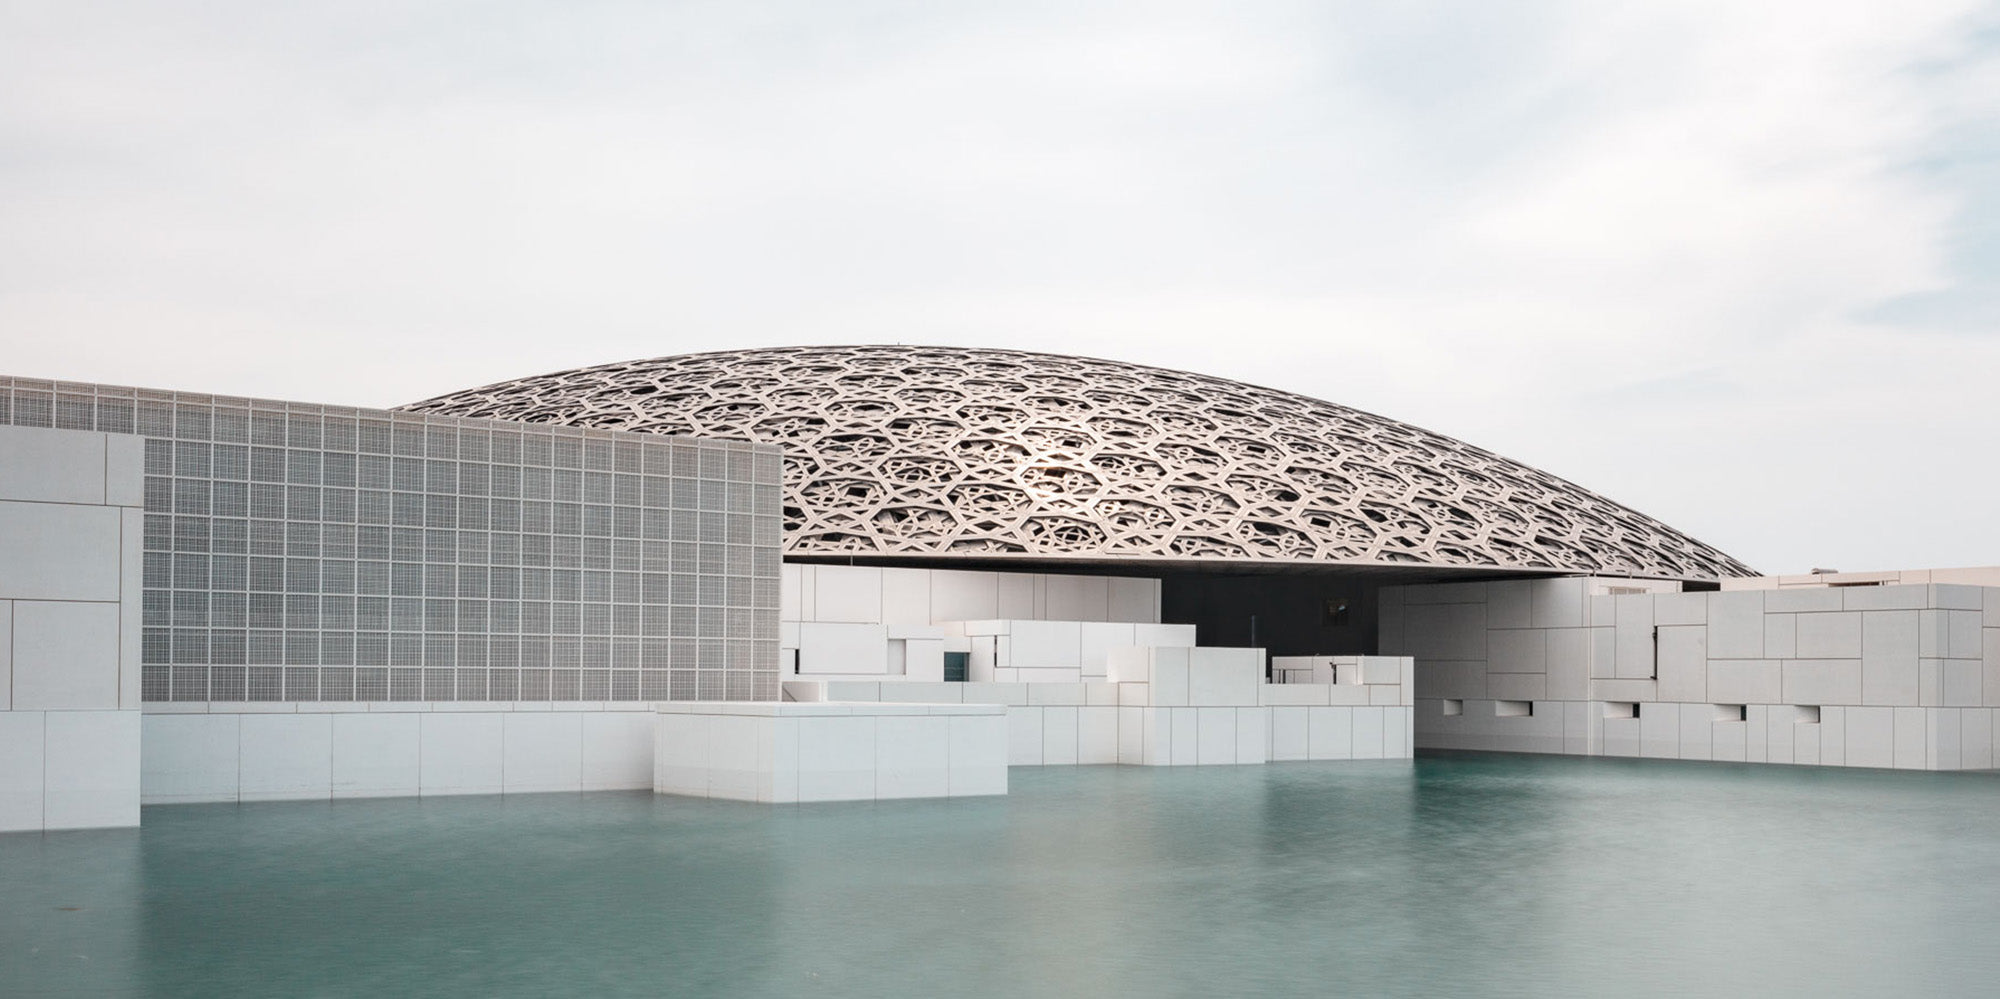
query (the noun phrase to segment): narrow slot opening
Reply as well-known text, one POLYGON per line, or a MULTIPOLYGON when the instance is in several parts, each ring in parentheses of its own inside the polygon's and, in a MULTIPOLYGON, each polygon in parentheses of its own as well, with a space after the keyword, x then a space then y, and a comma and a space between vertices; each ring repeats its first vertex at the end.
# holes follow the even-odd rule
POLYGON ((1533 701, 1517 701, 1501 700, 1495 702, 1495 715, 1501 717, 1529 717, 1533 715, 1533 701))
POLYGON ((1444 699, 1442 702, 1442 714, 1445 716, 1458 716, 1463 714, 1463 701, 1460 699, 1444 699))
POLYGON ((1719 704, 1713 706, 1712 720, 1719 722, 1747 721, 1747 706, 1738 704, 1719 704))
POLYGON ((1605 702, 1604 707, 1604 717, 1608 719, 1625 719, 1638 718, 1640 714, 1640 705, 1635 702, 1605 702))
POLYGON ((1819 724, 1821 720, 1821 708, 1817 706, 1795 706, 1796 717, 1795 724, 1819 724))

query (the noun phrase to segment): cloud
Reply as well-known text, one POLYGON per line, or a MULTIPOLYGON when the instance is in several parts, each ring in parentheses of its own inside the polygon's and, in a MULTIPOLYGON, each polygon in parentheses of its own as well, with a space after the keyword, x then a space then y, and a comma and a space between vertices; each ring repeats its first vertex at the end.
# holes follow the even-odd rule
POLYGON ((895 4, 73 4, 11 9, 0 29, 0 184, 0 331, 14 372, 382 405, 538 371, 682 351, 797 342, 948 342, 1086 353, 1213 372, 1329 398, 1426 425, 1558 472, 1772 569, 2000 562, 2000 541, 1979 501, 2000 478, 1976 452, 2000 434, 1987 394, 2000 370, 1994 315, 1994 8, 1963 3, 1545 4, 1066 4, 957 7, 895 4))

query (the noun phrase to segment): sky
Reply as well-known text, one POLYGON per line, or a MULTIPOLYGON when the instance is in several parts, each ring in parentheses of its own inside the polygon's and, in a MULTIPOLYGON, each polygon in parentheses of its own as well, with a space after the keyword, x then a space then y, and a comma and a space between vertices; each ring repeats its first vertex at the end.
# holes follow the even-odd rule
POLYGON ((1092 355, 1236 378, 1390 415, 1549 470, 1710 542, 1767 573, 2000 564, 2000 5, 1947 0, 1768 2, 1148 3, 320 2, 0 2, 0 372, 377 407, 567 367, 696 351, 807 343, 945 343, 1092 355))

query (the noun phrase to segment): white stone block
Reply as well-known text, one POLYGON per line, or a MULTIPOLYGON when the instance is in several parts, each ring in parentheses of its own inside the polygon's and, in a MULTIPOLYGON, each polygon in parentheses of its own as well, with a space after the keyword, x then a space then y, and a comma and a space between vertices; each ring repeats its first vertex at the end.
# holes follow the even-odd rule
POLYGON ((1709 654, 1718 658, 1745 659, 1765 658, 1766 616, 1764 612, 1764 591, 1744 591, 1714 592, 1705 595, 1708 601, 1707 620, 1709 654))
POLYGON ((1538 628, 1582 627, 1585 623, 1586 580, 1582 578, 1533 579, 1527 582, 1531 595, 1531 625, 1538 628))
POLYGON ((1590 629, 1567 628, 1548 631, 1547 644, 1547 697, 1558 700, 1582 700, 1588 697, 1590 629))
POLYGON ((930 570, 892 567, 880 569, 880 620, 886 625, 928 625, 932 623, 930 570))
POLYGON ((1008 764, 1014 766, 1031 765, 1038 766, 1043 763, 1043 709, 1039 707, 1011 707, 1008 713, 1008 764))
POLYGON ((1196 763, 1202 765, 1235 764, 1237 744, 1236 708, 1231 707, 1198 707, 1193 709, 1196 715, 1196 763))
POLYGON ((293 714, 248 714, 240 716, 240 771, 238 800, 250 801, 328 799, 332 794, 332 713, 293 714))
POLYGON ((1534 597, 1532 580, 1491 581, 1486 587, 1487 624, 1489 629, 1524 629, 1534 627, 1534 597))
POLYGON ((1354 759, 1379 759, 1387 756, 1385 743, 1386 727, 1385 712, 1390 709, 1376 707, 1354 707, 1352 743, 1354 759))
POLYGON ((1077 709, 1077 745, 1076 762, 1083 765, 1116 764, 1119 760, 1119 727, 1118 708, 1111 706, 1088 706, 1077 709))
POLYGON ((1797 616, 1792 614, 1766 614, 1764 618, 1764 636, 1763 641, 1767 656, 1771 658, 1791 658, 1797 655, 1797 616))
POLYGON ((1654 596, 1646 594, 1616 596, 1617 623, 1615 627, 1615 677, 1623 679, 1649 678, 1655 675, 1654 614, 1654 596))
POLYGON ((1741 762, 1747 760, 1747 723, 1743 721, 1716 722, 1711 725, 1711 760, 1741 762))
POLYGON ((1681 758, 1680 733, 1682 705, 1677 703, 1656 702, 1643 705, 1640 720, 1640 755, 1647 757, 1671 759, 1681 758))
POLYGON ((1790 660, 1783 663, 1783 688, 1781 700, 1791 705, 1857 705, 1863 703, 1863 664, 1855 660, 1790 660))
POLYGON ((433 713, 420 715, 420 794, 432 795, 501 793, 504 789, 503 758, 503 722, 501 713, 433 713))
POLYGON ((1915 705, 1919 703, 1920 684, 1918 633, 1921 611, 1873 611, 1863 614, 1863 703, 1873 705, 1915 705))
POLYGON ((1717 703, 1730 704, 1776 703, 1783 700, 1782 671, 1778 662, 1767 660, 1712 660, 1708 663, 1707 700, 1717 703))
POLYGON ((923 715, 879 717, 875 719, 875 769, 876 797, 884 799, 942 797, 951 795, 951 716, 923 715))
POLYGON ((1953 610, 1944 612, 1947 616, 1948 643, 1943 655, 1950 658, 1977 659, 1982 655, 1982 632, 1980 612, 1974 611, 1953 610))
POLYGON ((1189 650, 1188 691, 1187 703, 1193 706, 1255 706, 1258 702, 1258 689, 1262 684, 1261 654, 1260 650, 1203 647, 1189 650))
POLYGON ((142 707, 141 674, 143 627, 143 513, 136 509, 122 510, 122 555, 118 633, 119 689, 117 707, 137 711, 142 707))
POLYGON ((1860 658, 1862 654, 1863 614, 1856 612, 1800 614, 1797 618, 1797 656, 1804 659, 1860 658))
POLYGON ((1175 707, 1164 711, 1168 715, 1171 734, 1171 741, 1169 747, 1169 763, 1176 766, 1197 765, 1199 761, 1199 726, 1197 709, 1190 707, 1175 707))
POLYGON ((1894 741, 1894 766, 1898 769, 1926 769, 1929 761, 1929 741, 1928 710, 1920 707, 1895 707, 1893 711, 1894 741))
POLYGON ((1411 747, 1412 733, 1412 709, 1400 706, 1382 708, 1383 734, 1383 750, 1385 758, 1407 758, 1413 755, 1411 747))
POLYGON ((1938 703, 1944 706, 1961 707, 1976 707, 1982 705, 1983 668, 1978 660, 1950 659, 1938 661, 1940 675, 1941 697, 1938 703))
POLYGON ((1837 611, 1843 609, 1842 590, 1823 587, 1803 587, 1766 591, 1766 613, 1799 613, 1837 611))
POLYGON ((1705 625, 1709 594, 1694 592, 1680 592, 1651 595, 1654 602, 1654 624, 1660 626, 1705 625))
POLYGON ((935 622, 989 620, 1001 617, 998 600, 998 574, 984 571, 936 570, 931 573, 931 613, 935 622))
MULTIPOLYGON (((1715 720, 1711 706, 1700 704, 1678 704, 1678 758, 1688 760, 1708 760, 1713 758, 1713 732, 1715 720)), ((1642 725, 1642 741, 1646 727, 1642 725)))
POLYGON ((100 505, 105 503, 106 435, 87 431, 0 425, 0 499, 46 503, 100 505))
POLYGON ((1994 765, 1993 740, 1993 719, 1991 710, 1983 708, 1961 710, 1961 752, 1962 766, 1967 769, 1991 769, 1994 765))
POLYGON ((814 567, 814 620, 820 622, 837 622, 863 624, 884 623, 882 569, 868 566, 819 565, 814 567))
POLYGON ((1134 623, 1153 623, 1158 621, 1159 609, 1160 580, 1152 578, 1106 577, 1108 596, 1107 621, 1134 623))
POLYGON ((1488 666, 1492 673, 1546 673, 1548 665, 1547 631, 1540 629, 1519 630, 1489 630, 1487 637, 1489 651, 1488 666))
MULTIPOLYGON (((1896 709, 1888 707, 1848 707, 1843 712, 1845 717, 1844 766, 1888 768, 1896 765, 1896 709)), ((1921 759, 1921 744, 1917 752, 1921 759)))
POLYGON ((802 677, 817 674, 887 674, 887 628, 879 624, 862 624, 807 622, 800 625, 800 647, 799 666, 802 677))
POLYGON ((1176 624, 1143 623, 1135 626, 1134 631, 1135 644, 1144 646, 1190 648, 1196 646, 1196 625, 1176 624))
POLYGON ((1846 713, 1850 708, 1835 706, 1821 707, 1820 742, 1820 765, 1837 766, 1846 766, 1845 752, 1846 713))
MULTIPOLYGON (((1699 702, 1707 700, 1708 628, 1700 625, 1663 625, 1658 628, 1657 663, 1659 688, 1658 695, 1663 700, 1685 702, 1699 702)), ((1678 596, 1702 596, 1702 594, 1679 594, 1678 596)))
POLYGON ((1769 762, 1769 728, 1770 706, 1761 704, 1751 704, 1746 706, 1746 761, 1756 763, 1769 762))
POLYGON ((1046 577, 1045 616, 1050 619, 1084 622, 1103 622, 1108 620, 1109 600, 1109 583, 1107 577, 1051 574, 1046 577))
POLYGON ((1086 685, 1080 681, 1071 683, 1032 683, 1027 685, 1028 703, 1032 705, 1049 705, 1080 706, 1086 702, 1086 685))
POLYGON ((1078 708, 1074 706, 1050 706, 1042 709, 1042 764, 1047 765, 1075 765, 1079 759, 1079 727, 1078 708))
MULTIPOLYGON (((803 802, 869 800, 876 797, 876 740, 878 717, 870 715, 798 717, 798 801, 803 802)), ((1031 713, 1039 717, 1038 708, 1031 713)))
POLYGON ((1618 633, 1615 627, 1593 627, 1588 630, 1589 674, 1592 679, 1612 679, 1618 677, 1617 666, 1618 633))
POLYGON ((1060 667, 1076 668, 1082 664, 1081 633, 1080 623, 1075 621, 1045 621, 1015 620, 1010 625, 1010 653, 996 661, 996 665, 1020 668, 1060 667))
POLYGON ((19 502, 0 502, 0 598, 58 601, 117 601, 120 597, 121 530, 122 514, 119 508, 19 502))
POLYGON ((1269 717, 1271 751, 1270 759, 1274 761, 1308 760, 1308 708, 1301 706, 1276 706, 1266 709, 1269 717))
POLYGON ((1642 755, 1642 718, 1606 718, 1603 722, 1604 735, 1603 752, 1606 756, 1637 757, 1642 755))
POLYGON ((1308 709, 1308 759, 1319 760, 1354 759, 1354 712, 1363 709, 1348 707, 1312 707, 1308 709))
POLYGON ((1570 755, 1591 755, 1590 742, 1590 727, 1594 714, 1601 722, 1601 714, 1592 711, 1592 705, 1585 701, 1567 701, 1561 703, 1563 726, 1563 753, 1570 755))
POLYGON ((43 712, 18 712, 0 711, 0 832, 34 831, 43 829, 44 814, 45 726, 43 712))
POLYGON ((646 789, 652 787, 656 715, 650 712, 607 711, 581 714, 580 788, 585 791, 646 789))
POLYGON ((582 712, 510 712, 503 714, 502 783, 504 793, 576 791, 581 789, 583 727, 582 712))
POLYGON ((144 439, 135 435, 105 434, 106 457, 105 504, 135 508, 143 505, 144 439))
POLYGON ((1928 602, 1929 588, 1925 586, 1884 585, 1880 586, 1855 586, 1843 587, 1835 591, 1841 594, 1844 609, 1852 611, 1863 611, 1923 608, 1928 602))
POLYGON ((1234 709, 1236 740, 1234 751, 1234 762, 1238 764, 1262 764, 1268 761, 1268 747, 1267 714, 1264 708, 1239 707, 1234 709))
MULTIPOLYGON (((797 622, 803 620, 805 616, 801 586, 802 573, 809 568, 795 563, 782 563, 780 569, 780 622, 797 622)), ((795 640, 790 647, 796 647, 795 640)))
POLYGON ((119 702, 119 606, 114 603, 95 603, 18 600, 13 603, 12 705, 15 710, 69 710, 116 709, 119 702))
POLYGON ((1084 622, 1080 624, 1080 648, 1079 661, 1087 675, 1107 676, 1109 651, 1115 648, 1123 648, 1136 645, 1135 626, 1129 623, 1084 622))
POLYGON ((139 822, 141 712, 109 710, 105 711, 50 711, 43 714, 43 828, 49 830, 138 826, 139 822))
POLYGON ((1937 770, 1957 770, 1962 768, 1961 731, 1961 711, 1953 709, 1926 709, 1928 744, 1926 748, 1926 769, 1937 770))
POLYGON ((685 706, 663 706, 656 730, 657 739, 654 772, 654 790, 659 793, 706 797, 709 793, 711 759, 710 752, 710 730, 716 716, 686 713, 685 706))
POLYGON ((332 797, 347 798, 419 795, 422 790, 421 758, 423 713, 397 713, 339 714, 332 716, 332 797))
POLYGON ((954 796, 1006 794, 1008 786, 1007 763, 1008 720, 1000 715, 950 716, 950 793, 954 796))
POLYGON ((995 617, 1018 620, 1032 620, 1039 617, 1036 596, 1036 588, 1039 577, 1031 574, 1011 573, 1001 573, 996 576, 997 592, 997 612, 995 617))

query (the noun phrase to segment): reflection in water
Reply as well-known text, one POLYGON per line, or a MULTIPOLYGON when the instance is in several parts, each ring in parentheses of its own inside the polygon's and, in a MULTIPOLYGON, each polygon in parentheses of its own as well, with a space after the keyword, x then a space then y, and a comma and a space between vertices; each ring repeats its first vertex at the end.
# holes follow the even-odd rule
POLYGON ((1014 770, 1009 798, 774 807, 621 793, 147 808, 143 832, 0 835, 0 991, 170 995, 941 994, 1678 994, 1979 992, 2000 970, 1986 933, 2000 922, 2000 785, 1987 776, 1462 754, 1398 761, 1172 769, 1089 767, 1014 770))

